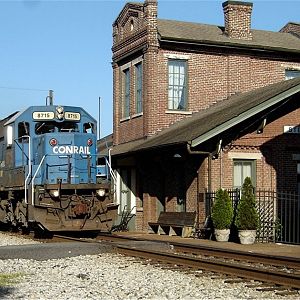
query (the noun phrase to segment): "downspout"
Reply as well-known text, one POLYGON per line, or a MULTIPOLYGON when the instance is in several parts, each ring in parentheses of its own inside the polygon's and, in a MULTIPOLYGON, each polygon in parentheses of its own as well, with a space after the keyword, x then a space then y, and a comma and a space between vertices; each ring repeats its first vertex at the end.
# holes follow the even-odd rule
MULTIPOLYGON (((208 157, 208 192, 211 192, 211 167, 212 153, 210 152, 205 151, 193 150, 192 151, 191 146, 188 142, 187 145, 187 150, 190 155, 204 155, 208 157)), ((199 226, 200 222, 199 200, 199 172, 197 172, 197 226, 199 226)), ((211 212, 207 212, 206 209, 206 202, 205 205, 205 215, 209 214, 211 212)))
POLYGON ((205 151, 193 150, 192 151, 191 146, 188 142, 187 145, 187 150, 189 154, 194 155, 204 155, 208 157, 208 192, 211 192, 211 180, 212 176, 211 167, 211 163, 213 154, 211 152, 205 151))
MULTIPOLYGON (((212 166, 212 160, 213 158, 217 158, 221 150, 222 140, 221 138, 217 144, 215 151, 211 152, 206 151, 192 150, 191 148, 191 144, 189 143, 187 143, 187 149, 188 153, 192 155, 194 154, 199 155, 203 155, 207 156, 208 160, 208 192, 209 194, 212 190, 212 170, 211 172, 212 166)), ((206 215, 207 217, 210 213, 210 205, 209 203, 209 207, 207 210, 206 201, 205 199, 205 209, 206 215)), ((199 192, 200 191, 198 191, 197 200, 197 201, 198 202, 199 192)), ((198 215, 198 222, 199 220, 199 213, 198 215)), ((197 178, 199 178, 199 175, 197 175, 197 178)), ((197 203, 197 209, 198 207, 198 203, 197 203)), ((198 187, 197 186, 197 191, 198 189, 198 187)))

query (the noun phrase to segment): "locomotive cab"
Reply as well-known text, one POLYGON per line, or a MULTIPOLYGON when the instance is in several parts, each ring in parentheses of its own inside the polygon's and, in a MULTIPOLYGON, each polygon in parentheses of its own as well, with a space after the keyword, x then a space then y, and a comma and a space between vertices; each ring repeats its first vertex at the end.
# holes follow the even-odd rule
POLYGON ((24 111, 15 114, 3 122, 2 137, 0 141, 1 150, 0 177, 1 200, 0 204, 0 221, 7 222, 17 225, 26 226, 30 223, 51 231, 96 230, 110 230, 116 211, 116 206, 110 200, 110 187, 109 182, 97 183, 96 121, 84 110, 78 107, 49 105, 30 107, 24 111))

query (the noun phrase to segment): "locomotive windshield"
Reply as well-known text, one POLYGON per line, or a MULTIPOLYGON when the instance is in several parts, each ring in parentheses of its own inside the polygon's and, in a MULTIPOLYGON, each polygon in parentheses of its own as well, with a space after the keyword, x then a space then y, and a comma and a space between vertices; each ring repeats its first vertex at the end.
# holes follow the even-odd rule
POLYGON ((71 122, 58 123, 54 122, 37 122, 35 126, 35 133, 38 135, 47 133, 60 132, 79 132, 78 125, 77 123, 71 122))

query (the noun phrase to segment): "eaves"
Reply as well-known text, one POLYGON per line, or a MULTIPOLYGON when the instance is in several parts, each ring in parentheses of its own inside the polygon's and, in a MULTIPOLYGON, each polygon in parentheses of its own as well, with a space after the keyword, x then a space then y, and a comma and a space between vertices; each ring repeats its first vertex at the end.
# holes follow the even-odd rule
POLYGON ((267 46, 254 44, 244 44, 232 42, 208 41, 210 40, 198 40, 175 38, 169 38, 165 36, 159 38, 159 43, 178 44, 182 45, 203 46, 213 48, 222 49, 222 48, 238 50, 243 51, 247 50, 248 51, 262 52, 269 53, 292 53, 300 56, 300 52, 299 49, 276 47, 267 46))
POLYGON ((201 135, 191 140, 190 143, 191 147, 195 147, 212 138, 216 136, 238 124, 250 118, 276 104, 282 101, 299 92, 300 92, 300 85, 298 85, 272 97, 265 101, 247 110, 225 122, 221 124, 201 135))

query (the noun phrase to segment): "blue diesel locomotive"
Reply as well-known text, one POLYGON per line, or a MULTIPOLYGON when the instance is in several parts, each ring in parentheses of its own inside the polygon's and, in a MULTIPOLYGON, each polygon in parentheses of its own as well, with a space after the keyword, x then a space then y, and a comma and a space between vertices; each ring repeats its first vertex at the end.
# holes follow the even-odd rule
POLYGON ((52 95, 48 104, 46 99, 46 106, 32 106, 21 112, 17 112, 0 121, 0 222, 20 228, 27 228, 38 227, 50 232, 65 231, 109 231, 117 214, 117 205, 111 201, 110 185, 108 181, 97 182, 96 121, 82 108, 70 106, 60 106, 53 105, 52 95))

